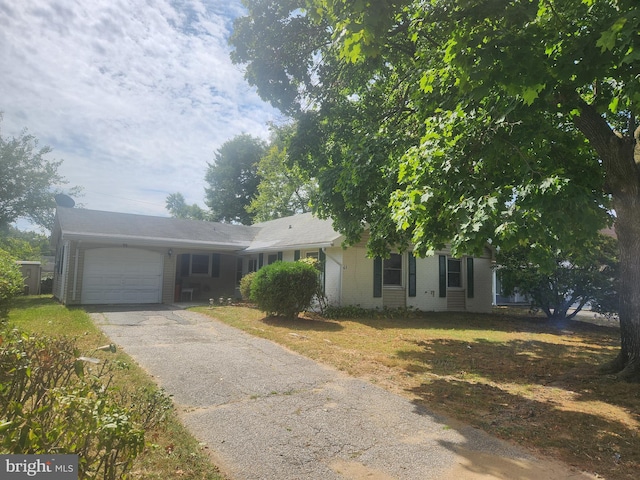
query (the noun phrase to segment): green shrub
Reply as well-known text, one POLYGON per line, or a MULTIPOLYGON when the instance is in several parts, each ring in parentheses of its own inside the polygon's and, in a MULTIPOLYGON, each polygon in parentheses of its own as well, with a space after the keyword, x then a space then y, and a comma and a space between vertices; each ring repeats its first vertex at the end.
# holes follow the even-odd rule
POLYGON ((299 262, 276 262, 261 269, 256 273, 251 286, 251 300, 255 302, 260 309, 268 315, 278 315, 293 318, 297 317, 299 313, 309 307, 318 290, 318 271, 309 263, 299 262))
POLYGON ((13 299, 23 291, 24 281, 19 267, 16 263, 14 258, 9 255, 6 251, 0 249, 0 325, 6 320, 13 299))
POLYGON ((250 272, 242 277, 240 283, 239 289, 243 300, 250 301, 251 291, 251 286, 256 272, 250 272))
POLYGON ((31 454, 62 453, 77 454, 79 458, 79 478, 112 480, 124 478, 132 466, 134 460, 144 449, 144 429, 156 425, 171 407, 171 400, 160 390, 147 389, 134 391, 118 390, 111 386, 115 369, 126 367, 122 362, 100 360, 80 356, 75 341, 67 338, 55 338, 6 329, 1 334, 0 357, 0 454, 31 454))

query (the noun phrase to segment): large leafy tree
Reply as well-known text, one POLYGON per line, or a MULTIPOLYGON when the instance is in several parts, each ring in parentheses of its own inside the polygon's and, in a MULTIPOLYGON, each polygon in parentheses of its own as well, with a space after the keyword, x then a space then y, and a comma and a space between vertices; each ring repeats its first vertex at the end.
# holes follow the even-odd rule
MULTIPOLYGON (((56 193, 61 193, 59 187, 67 182, 58 172, 63 160, 51 160, 46 157, 52 151, 49 146, 39 148, 37 139, 24 130, 16 137, 5 137, 0 130, 0 229, 6 229, 8 225, 20 218, 25 218, 45 228, 50 229, 53 222, 53 213, 55 206, 54 197, 56 193)), ((72 190, 78 194, 78 188, 72 190)))
POLYGON ((30 231, 22 231, 12 226, 8 226, 0 230, 0 248, 15 258, 22 260, 30 260, 39 261, 44 256, 52 254, 49 238, 43 234, 30 231))
POLYGON ((257 193, 247 208, 255 222, 261 222, 305 212, 310 211, 310 199, 315 190, 315 186, 308 173, 302 170, 297 164, 293 164, 289 161, 288 148, 287 144, 292 130, 292 126, 283 126, 281 127, 274 127, 271 140, 266 154, 260 159, 257 172, 259 179, 257 193))
POLYGON ((626 379, 640 379, 640 202, 640 151, 636 121, 640 97, 640 15, 636 0, 488 0, 382 0, 375 2, 353 2, 345 0, 247 0, 248 15, 236 22, 234 60, 247 63, 247 75, 265 98, 299 120, 299 164, 316 174, 321 191, 314 206, 320 214, 335 217, 336 226, 354 240, 362 230, 363 221, 371 224, 373 251, 410 241, 424 255, 450 241, 454 254, 477 251, 487 240, 504 247, 528 245, 532 261, 553 258, 553 249, 561 241, 564 251, 578 251, 613 215, 620 248, 620 296, 621 350, 608 369, 626 379))
POLYGON ((187 204, 184 195, 180 191, 167 196, 166 201, 166 208, 174 218, 190 219, 195 220, 207 220, 208 213, 197 204, 187 204))
POLYGON ((208 185, 205 189, 205 203, 210 208, 211 220, 232 223, 251 224, 252 219, 246 208, 256 194, 259 181, 257 173, 258 163, 266 151, 266 143, 262 140, 246 134, 241 134, 226 142, 216 151, 214 163, 209 164, 205 178, 208 185))

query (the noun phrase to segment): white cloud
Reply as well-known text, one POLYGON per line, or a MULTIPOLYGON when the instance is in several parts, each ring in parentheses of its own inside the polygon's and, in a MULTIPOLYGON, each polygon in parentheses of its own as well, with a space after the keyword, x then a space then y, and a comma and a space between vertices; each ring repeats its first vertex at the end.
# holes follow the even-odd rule
POLYGON ((243 11, 239 0, 147 0, 57 0, 0 0, 0 111, 4 112, 3 135, 17 134, 24 126, 45 145, 53 147, 51 158, 65 159, 60 171, 70 184, 84 186, 85 196, 79 199, 87 208, 164 215, 164 200, 169 193, 181 191, 188 201, 203 204, 205 171, 215 152, 224 142, 241 133, 267 137, 267 122, 278 119, 278 113, 263 102, 244 80, 242 69, 230 62, 227 40, 231 32, 231 20, 243 11))

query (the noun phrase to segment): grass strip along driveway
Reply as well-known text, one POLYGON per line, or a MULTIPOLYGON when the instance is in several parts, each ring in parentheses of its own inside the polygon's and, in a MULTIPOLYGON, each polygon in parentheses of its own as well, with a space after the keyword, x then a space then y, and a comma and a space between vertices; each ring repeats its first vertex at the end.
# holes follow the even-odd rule
MULTIPOLYGON (((26 332, 42 334, 51 337, 67 337, 75 340, 77 346, 82 354, 98 357, 102 360, 113 360, 126 367, 117 371, 112 387, 114 398, 118 396, 123 387, 129 388, 144 387, 155 388, 154 381, 127 355, 122 352, 114 353, 95 351, 96 347, 110 343, 109 339, 96 327, 87 313, 82 308, 69 308, 59 304, 50 298, 32 296, 18 298, 9 315, 9 325, 26 332)), ((180 422, 175 411, 170 410, 168 415, 160 424, 145 432, 145 445, 143 453, 137 457, 127 478, 150 480, 178 479, 185 480, 223 480, 217 468, 211 463, 204 446, 199 444, 180 422)))
POLYGON ((559 459, 582 470, 610 479, 635 479, 640 468, 640 386, 597 374, 597 366, 614 357, 619 347, 619 333, 617 327, 572 320, 561 327, 547 323, 545 319, 525 316, 437 313, 386 318, 366 318, 330 320, 310 315, 293 320, 266 317, 255 309, 237 306, 200 307, 196 310, 255 335, 272 340, 308 357, 369 381, 440 413, 480 428, 491 434, 531 449, 541 455, 559 459))

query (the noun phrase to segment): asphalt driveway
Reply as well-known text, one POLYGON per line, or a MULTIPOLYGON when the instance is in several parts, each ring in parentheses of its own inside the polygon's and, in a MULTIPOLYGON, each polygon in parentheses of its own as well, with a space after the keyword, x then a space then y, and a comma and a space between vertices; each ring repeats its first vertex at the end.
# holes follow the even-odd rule
POLYGON ((146 369, 173 398, 184 423, 198 440, 207 444, 215 462, 226 475, 236 480, 335 479, 456 479, 560 480, 593 478, 559 463, 535 458, 521 450, 471 427, 453 422, 414 405, 409 400, 310 360, 266 340, 257 338, 205 316, 175 307, 106 307, 91 314, 93 319, 108 336, 146 369))

